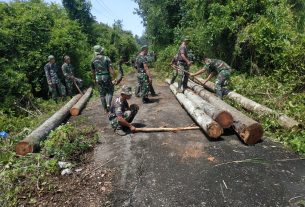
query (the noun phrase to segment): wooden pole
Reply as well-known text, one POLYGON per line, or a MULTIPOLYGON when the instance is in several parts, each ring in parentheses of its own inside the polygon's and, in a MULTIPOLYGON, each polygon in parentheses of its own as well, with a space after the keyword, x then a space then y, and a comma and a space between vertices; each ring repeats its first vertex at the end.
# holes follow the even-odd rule
POLYGON ((17 143, 16 148, 15 147, 17 155, 25 155, 29 153, 33 153, 39 149, 40 142, 49 134, 51 130, 55 129, 58 126, 68 117, 70 108, 81 98, 81 94, 79 94, 75 96, 66 104, 58 111, 37 128, 29 135, 24 139, 17 143))
POLYGON ((233 107, 229 105, 213 94, 204 89, 203 87, 193 83, 189 80, 188 85, 188 86, 204 99, 215 106, 221 109, 226 110, 231 113, 233 117, 234 123, 233 121, 233 126, 234 130, 238 133, 241 139, 247 144, 255 144, 262 138, 263 134, 263 129, 261 125, 261 124, 248 117, 233 107))
MULTIPOLYGON (((279 113, 267 107, 237 93, 233 91, 230 91, 227 96, 229 98, 239 104, 240 104, 246 109, 252 112, 256 113, 260 115, 274 115, 278 120, 279 124, 283 127, 288 129, 301 127, 300 126, 302 125, 300 123, 284 114, 279 113)), ((207 82, 204 87, 211 91, 215 92, 215 87, 214 83, 210 82, 207 82)), ((197 79, 197 80, 202 81, 202 79, 198 78, 197 79)))
POLYGON ((177 93, 177 89, 174 85, 170 85, 170 88, 178 100, 184 107, 190 115, 197 123, 209 137, 213 138, 217 138, 220 137, 223 132, 223 130, 221 126, 211 118, 207 115, 196 105, 186 98, 186 96, 182 93, 177 93))
POLYGON ((163 127, 157 128, 136 128, 135 132, 174 132, 190 130, 197 130, 201 128, 197 126, 194 127, 186 127, 170 128, 163 127))
POLYGON ((76 82, 75 78, 73 78, 73 80, 74 84, 81 95, 83 95, 83 93, 80 89, 76 82))
POLYGON ((86 92, 79 100, 70 110, 70 114, 73 116, 75 116, 79 115, 80 112, 85 105, 89 99, 92 92, 92 88, 90 87, 86 92))

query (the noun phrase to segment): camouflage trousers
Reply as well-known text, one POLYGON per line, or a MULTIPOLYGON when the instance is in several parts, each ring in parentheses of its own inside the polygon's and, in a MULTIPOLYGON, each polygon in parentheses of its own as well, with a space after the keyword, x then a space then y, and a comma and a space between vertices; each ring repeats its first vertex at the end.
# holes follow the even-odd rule
POLYGON ((49 91, 52 95, 52 98, 55 99, 60 96, 65 96, 66 94, 66 89, 64 85, 60 82, 56 83, 58 84, 53 84, 48 86, 49 91))
POLYGON ((177 70, 173 70, 172 74, 172 78, 170 83, 173 84, 175 81, 178 75, 178 71, 177 70))
POLYGON ((149 87, 149 81, 148 77, 146 73, 142 72, 143 73, 139 73, 137 74, 138 84, 138 89, 136 89, 136 94, 138 90, 141 94, 142 99, 143 98, 147 98, 148 97, 149 87))
MULTIPOLYGON (((130 106, 130 110, 124 112, 123 117, 127 122, 131 123, 136 115, 138 111, 139 107, 135 104, 133 104, 130 106)), ((109 118, 109 122, 111 126, 114 129, 118 129, 116 128, 122 127, 119 122, 115 114, 111 113, 113 114, 110 114, 108 118, 109 118)))
POLYGON ((187 87, 188 80, 189 78, 189 74, 183 71, 189 71, 189 67, 186 63, 182 62, 178 62, 178 66, 180 70, 178 72, 178 81, 177 79, 178 85, 178 90, 182 88, 184 91, 187 87))
POLYGON ((97 79, 98 88, 100 95, 101 102, 103 107, 105 111, 109 111, 111 104, 114 91, 114 86, 109 75, 105 76, 103 76, 95 78, 97 79))
POLYGON ((223 99, 223 95, 227 94, 228 90, 224 87, 227 86, 230 78, 231 72, 231 71, 227 69, 224 69, 220 71, 216 79, 215 84, 216 95, 220 98, 223 99))
MULTIPOLYGON (((73 79, 65 79, 67 95, 71 96, 72 94, 73 96, 74 83, 73 79)), ((75 81, 79 88, 81 88, 83 83, 83 81, 81 79, 77 78, 75 78, 75 81)))

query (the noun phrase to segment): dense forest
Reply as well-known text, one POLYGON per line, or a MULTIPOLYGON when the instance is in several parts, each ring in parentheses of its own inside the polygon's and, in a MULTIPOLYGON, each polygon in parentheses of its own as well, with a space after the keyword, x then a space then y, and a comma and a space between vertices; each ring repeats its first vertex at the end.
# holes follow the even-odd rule
MULTIPOLYGON (((160 76, 172 74, 168 64, 177 51, 182 38, 187 37, 191 39, 190 48, 195 57, 196 63, 190 70, 195 70, 202 65, 203 56, 224 60, 236 70, 231 80, 232 89, 254 100, 295 118, 304 124, 305 111, 305 52, 305 0, 223 0, 219 1, 211 0, 158 0, 154 1, 146 0, 135 0, 139 6, 137 14, 141 16, 146 27, 146 37, 150 43, 151 48, 155 50, 158 58, 155 65, 155 69, 160 76)), ((257 117, 250 115, 263 123, 265 129, 269 135, 292 146, 296 151, 305 152, 305 133, 301 130, 296 132, 281 130, 277 122, 271 117, 257 117)))

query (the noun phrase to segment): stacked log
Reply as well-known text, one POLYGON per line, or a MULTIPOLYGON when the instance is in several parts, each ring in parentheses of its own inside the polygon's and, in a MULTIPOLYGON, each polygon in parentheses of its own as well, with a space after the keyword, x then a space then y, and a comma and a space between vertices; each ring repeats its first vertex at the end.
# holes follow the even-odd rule
POLYGON ((200 96, 205 100, 217 107, 224 110, 230 112, 233 117, 234 123, 233 121, 233 126, 234 130, 238 133, 241 139, 247 144, 255 144, 262 138, 263 134, 263 129, 261 125, 262 124, 260 124, 254 120, 248 117, 233 107, 229 105, 217 97, 212 93, 209 92, 202 87, 189 81, 188 86, 193 90, 200 96))
POLYGON ((91 95, 92 91, 92 90, 91 86, 86 92, 80 99, 70 110, 70 114, 73 116, 78 116, 80 112, 85 105, 89 99, 91 95))
MULTIPOLYGON (((245 97, 233 91, 230 91, 227 96, 229 98, 239 104, 244 108, 252 112, 256 113, 260 115, 274 115, 278 120, 279 124, 283 127, 288 129, 297 128, 301 126, 301 124, 300 123, 284 114, 279 113, 265 106, 245 97)), ((215 92, 215 87, 214 83, 210 82, 208 82, 203 86, 207 89, 211 91, 215 92)), ((201 81, 203 80, 199 78, 195 78, 198 79, 193 81, 199 85, 198 80, 201 81)))
POLYGON ((202 111, 199 106, 196 105, 189 100, 187 99, 185 95, 181 93, 177 93, 177 89, 174 85, 170 85, 171 90, 175 95, 178 100, 181 104, 187 111, 190 115, 203 130, 208 136, 212 138, 216 138, 220 137, 223 132, 223 130, 221 126, 211 118, 202 111))
POLYGON ((29 153, 32 153, 38 150, 40 146, 39 146, 41 141, 49 134, 51 130, 55 129, 58 126, 68 117, 70 109, 71 109, 73 105, 75 105, 77 101, 81 98, 81 94, 79 94, 75 96, 66 104, 58 111, 54 114, 41 125, 36 129, 29 135, 24 139, 17 143, 16 148, 15 147, 17 155, 23 155, 23 156, 29 153))

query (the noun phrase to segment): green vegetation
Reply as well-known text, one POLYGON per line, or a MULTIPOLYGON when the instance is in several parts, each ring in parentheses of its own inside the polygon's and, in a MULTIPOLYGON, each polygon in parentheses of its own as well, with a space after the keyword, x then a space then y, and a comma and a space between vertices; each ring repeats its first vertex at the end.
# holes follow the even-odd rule
MULTIPOLYGON (((200 61, 204 55, 213 58, 222 59, 231 65, 237 71, 232 79, 232 84, 237 92, 280 112, 289 115, 305 125, 304 99, 305 83, 305 64, 304 60, 305 42, 305 26, 304 22, 305 12, 305 2, 301 0, 275 0, 271 1, 235 0, 210 1, 204 0, 165 0, 161 1, 135 0, 139 5, 138 13, 146 25, 146 37, 150 44, 151 48, 155 50, 158 58, 155 65, 157 73, 161 77, 168 76, 172 73, 169 64, 172 58, 177 52, 181 38, 187 36, 191 39, 190 47, 198 60, 191 70, 195 70, 202 65, 200 61)), ((259 117, 253 114, 248 114, 262 122, 268 135, 287 144, 299 153, 305 153, 305 137, 303 131, 288 131, 280 128, 274 117, 259 117)))

